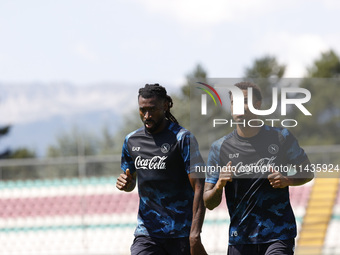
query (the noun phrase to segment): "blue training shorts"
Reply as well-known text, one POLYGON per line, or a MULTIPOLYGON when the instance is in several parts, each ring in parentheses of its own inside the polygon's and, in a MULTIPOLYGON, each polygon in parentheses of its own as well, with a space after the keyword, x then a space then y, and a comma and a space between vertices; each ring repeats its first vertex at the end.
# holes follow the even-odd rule
POLYGON ((131 247, 131 255, 190 255, 190 246, 189 237, 179 238, 168 238, 164 239, 156 238, 148 236, 136 236, 131 247))

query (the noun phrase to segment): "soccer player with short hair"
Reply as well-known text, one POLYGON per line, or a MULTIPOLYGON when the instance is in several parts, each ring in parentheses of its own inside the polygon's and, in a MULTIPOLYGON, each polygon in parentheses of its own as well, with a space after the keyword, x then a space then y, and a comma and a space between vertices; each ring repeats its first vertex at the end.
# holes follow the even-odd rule
POLYGON ((124 142, 122 152, 121 167, 124 172, 117 179, 116 187, 123 191, 132 191, 136 184, 136 176, 138 181, 138 189, 140 200, 138 215, 138 223, 135 233, 135 238, 131 248, 131 255, 171 254, 175 255, 180 254, 186 255, 207 254, 201 242, 200 235, 205 213, 203 199, 204 179, 194 176, 194 167, 204 165, 196 140, 190 132, 179 125, 176 119, 169 111, 173 104, 171 97, 167 95, 166 89, 158 84, 147 85, 139 90, 138 100, 140 117, 145 126, 127 135, 124 142))
MULTIPOLYGON (((211 210, 218 206, 221 201, 223 189, 225 193, 230 217, 228 255, 258 255, 281 254, 293 254, 296 234, 296 224, 289 198, 289 186, 295 186, 304 184, 313 179, 313 173, 301 171, 310 163, 308 158, 304 151, 299 145, 296 139, 287 129, 267 126, 255 125, 256 120, 252 120, 252 126, 247 125, 249 120, 258 118, 248 108, 248 87, 253 89, 253 106, 260 110, 262 98, 260 89, 254 83, 242 82, 234 85, 243 91, 244 99, 244 115, 233 115, 233 120, 238 123, 235 130, 213 143, 210 149, 207 166, 225 166, 221 172, 208 172, 205 183, 204 200, 206 207, 211 210), (285 166, 296 166, 297 171, 295 175, 288 176, 286 172, 280 170, 285 166)), ((231 110, 233 110, 233 96, 230 92, 231 104, 231 110)))

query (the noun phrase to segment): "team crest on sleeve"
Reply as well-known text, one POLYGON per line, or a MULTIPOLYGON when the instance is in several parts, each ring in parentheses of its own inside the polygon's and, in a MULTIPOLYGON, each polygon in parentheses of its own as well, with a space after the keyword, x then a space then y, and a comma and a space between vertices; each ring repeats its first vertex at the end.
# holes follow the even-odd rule
POLYGON ((279 146, 276 144, 272 144, 268 146, 268 151, 269 153, 275 155, 273 154, 277 154, 279 150, 279 146))
POLYGON ((165 143, 161 145, 161 152, 164 153, 164 154, 169 152, 170 150, 170 145, 167 143, 165 143))

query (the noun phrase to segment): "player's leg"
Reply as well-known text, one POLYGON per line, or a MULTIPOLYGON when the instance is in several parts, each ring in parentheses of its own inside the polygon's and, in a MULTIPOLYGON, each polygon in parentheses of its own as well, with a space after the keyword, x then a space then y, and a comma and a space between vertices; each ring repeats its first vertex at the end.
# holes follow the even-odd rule
POLYGON ((190 244, 188 236, 183 238, 173 238, 165 239, 164 247, 168 255, 190 255, 190 244))
POLYGON ((131 255, 165 255, 167 254, 163 248, 162 243, 158 240, 154 238, 152 238, 148 236, 138 236, 136 237, 135 237, 134 241, 131 247, 131 255))
POLYGON ((295 241, 294 239, 288 239, 286 240, 279 240, 272 243, 268 244, 267 248, 260 254, 269 255, 294 255, 295 241))

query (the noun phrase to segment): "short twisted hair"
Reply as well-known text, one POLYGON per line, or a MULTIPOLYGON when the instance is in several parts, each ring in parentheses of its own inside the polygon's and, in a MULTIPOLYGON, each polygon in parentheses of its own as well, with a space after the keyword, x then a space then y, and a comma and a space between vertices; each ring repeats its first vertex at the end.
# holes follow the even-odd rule
POLYGON ((166 89, 162 86, 161 86, 157 83, 155 84, 147 84, 142 88, 139 89, 138 99, 141 95, 144 98, 148 98, 157 97, 157 98, 166 100, 168 103, 168 109, 165 113, 166 118, 175 123, 178 124, 178 122, 176 118, 170 113, 170 107, 171 109, 173 105, 173 101, 172 99, 167 93, 166 89))

